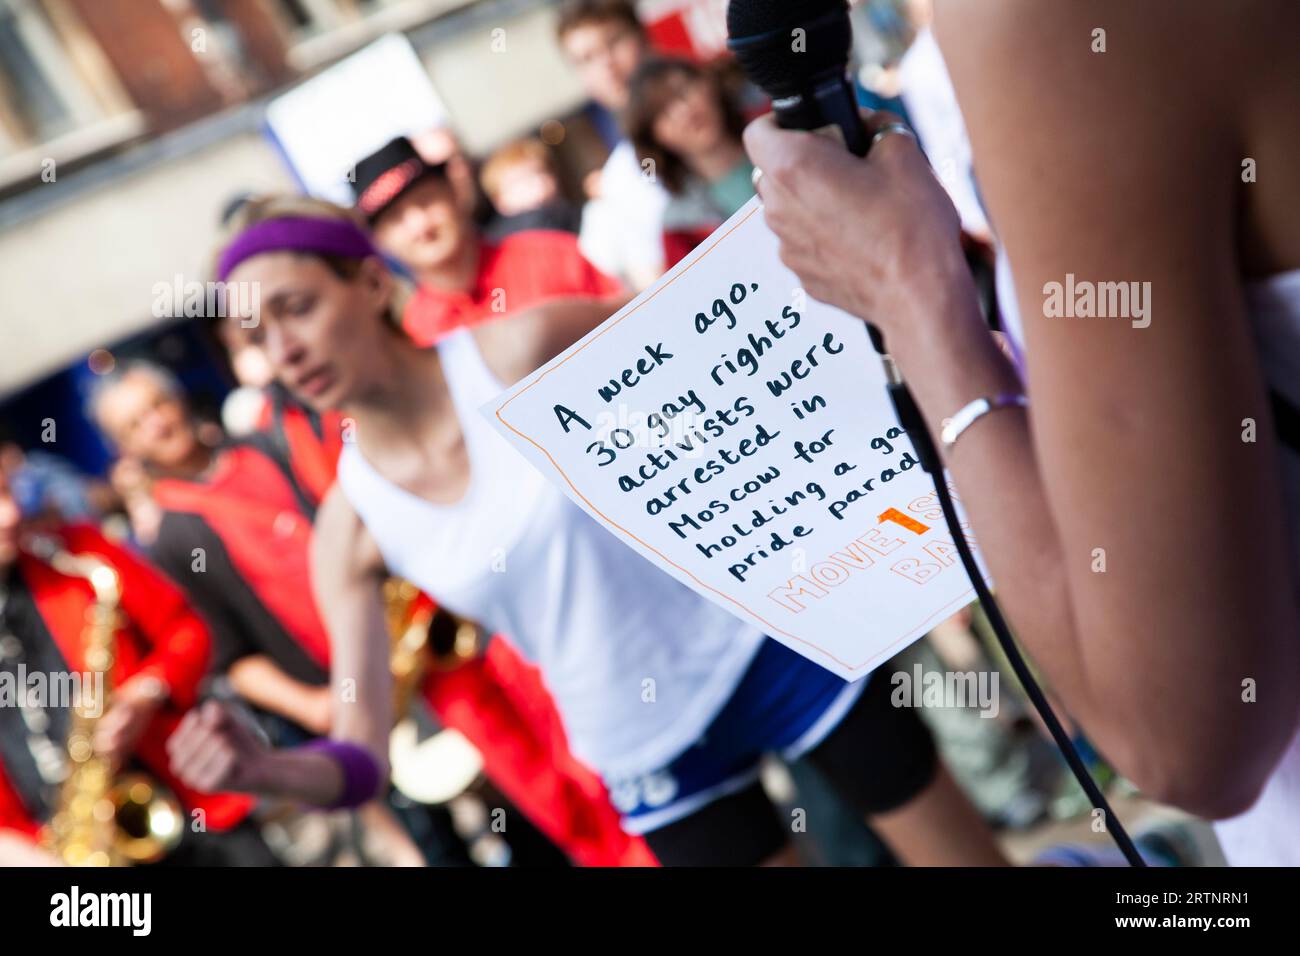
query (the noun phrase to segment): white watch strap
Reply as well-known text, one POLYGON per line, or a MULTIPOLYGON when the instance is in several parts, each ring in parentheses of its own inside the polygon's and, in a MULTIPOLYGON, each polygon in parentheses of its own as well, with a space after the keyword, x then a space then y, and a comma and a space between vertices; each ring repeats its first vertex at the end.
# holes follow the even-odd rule
POLYGON ((950 449, 961 435, 977 420, 990 412, 1003 408, 1011 407, 1028 408, 1028 398, 1022 393, 1004 393, 991 398, 983 397, 970 402, 948 420, 941 431, 941 439, 945 449, 950 449))

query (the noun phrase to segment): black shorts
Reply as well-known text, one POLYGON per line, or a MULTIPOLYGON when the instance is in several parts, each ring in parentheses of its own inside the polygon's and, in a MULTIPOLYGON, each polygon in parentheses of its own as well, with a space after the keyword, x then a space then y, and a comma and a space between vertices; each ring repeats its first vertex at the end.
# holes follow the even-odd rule
MULTIPOLYGON (((887 665, 866 679, 868 685, 837 726, 817 745, 803 756, 826 778, 849 809, 863 817, 887 812, 905 805, 931 783, 939 763, 933 737, 914 709, 893 706, 887 665)), ((790 821, 784 819, 757 780, 740 790, 718 798, 688 816, 644 834, 648 845, 663 866, 755 866, 779 852, 790 841, 790 821)))

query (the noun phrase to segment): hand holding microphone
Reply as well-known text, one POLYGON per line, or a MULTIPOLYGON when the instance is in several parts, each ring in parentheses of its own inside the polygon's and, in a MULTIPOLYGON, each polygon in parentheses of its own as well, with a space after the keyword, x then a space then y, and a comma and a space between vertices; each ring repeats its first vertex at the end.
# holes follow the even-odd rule
MULTIPOLYGON (((745 146, 756 167, 755 186, 764 202, 767 222, 781 240, 781 259, 799 276, 809 295, 866 320, 874 347, 884 355, 886 348, 881 334, 914 325, 908 314, 927 293, 946 288, 945 280, 970 283, 960 244, 960 219, 906 126, 892 113, 861 113, 847 71, 853 33, 845 0, 813 0, 795 5, 777 0, 732 0, 727 11, 728 45, 750 78, 770 96, 774 110, 745 130, 745 146)), ((925 309, 918 320, 941 311, 925 309)))
MULTIPOLYGON (((746 150, 763 175, 757 178, 767 223, 780 239, 781 260, 798 275, 809 295, 878 326, 893 352, 912 335, 930 336, 955 313, 945 313, 934 299, 957 283, 963 289, 970 281, 960 241, 960 222, 954 207, 912 137, 886 131, 864 159, 857 158, 829 138, 807 132, 782 130, 771 115, 756 120, 744 132, 746 150)), ((877 112, 863 116, 865 130, 871 138, 900 122, 892 114, 877 112)))

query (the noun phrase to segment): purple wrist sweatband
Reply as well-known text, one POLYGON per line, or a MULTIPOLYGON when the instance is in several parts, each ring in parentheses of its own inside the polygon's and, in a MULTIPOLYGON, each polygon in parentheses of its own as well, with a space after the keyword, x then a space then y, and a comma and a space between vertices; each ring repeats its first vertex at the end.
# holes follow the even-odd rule
POLYGON ((381 783, 381 772, 378 762, 367 748, 355 743, 322 738, 306 743, 297 749, 321 753, 333 760, 339 766, 343 779, 343 790, 336 800, 324 808, 329 809, 354 808, 362 805, 377 796, 381 783))
POLYGON ((345 220, 304 217, 287 217, 266 220, 250 227, 233 240, 220 255, 217 271, 217 281, 225 282, 233 270, 242 262, 256 255, 269 252, 288 251, 339 256, 344 258, 363 259, 380 255, 366 233, 353 223, 345 220))

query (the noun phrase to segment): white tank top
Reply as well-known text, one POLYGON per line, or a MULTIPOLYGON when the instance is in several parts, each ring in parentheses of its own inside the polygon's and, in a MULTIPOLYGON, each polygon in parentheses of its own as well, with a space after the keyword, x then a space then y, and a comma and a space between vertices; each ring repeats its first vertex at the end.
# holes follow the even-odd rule
POLYGON ((764 638, 762 634, 663 573, 574 505, 493 430, 477 409, 505 390, 484 364, 470 332, 461 329, 438 345, 444 373, 464 435, 471 471, 470 489, 455 506, 437 506, 390 482, 369 463, 353 443, 345 447, 337 470, 340 486, 374 538, 390 570, 416 584, 451 611, 477 621, 508 640, 539 667, 554 698, 574 753, 609 780, 657 771, 698 740, 734 690, 764 638))

